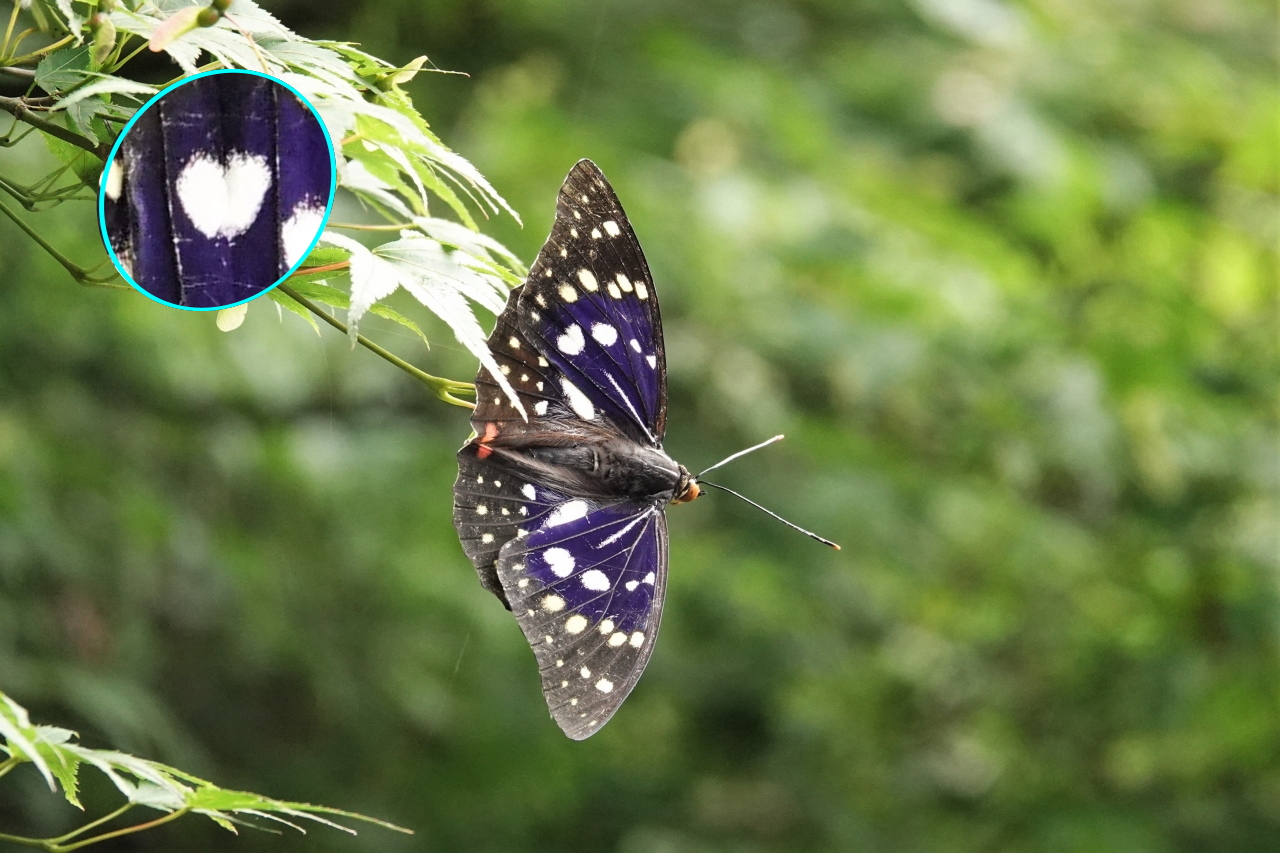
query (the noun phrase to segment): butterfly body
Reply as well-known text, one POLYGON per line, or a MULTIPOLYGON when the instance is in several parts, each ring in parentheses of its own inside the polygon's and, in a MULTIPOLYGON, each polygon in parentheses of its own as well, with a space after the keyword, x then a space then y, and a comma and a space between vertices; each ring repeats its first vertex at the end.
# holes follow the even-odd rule
POLYGON ((630 692, 650 658, 660 621, 667 575, 666 505, 694 499, 700 493, 694 477, 662 449, 666 415, 666 365, 656 290, 636 237, 614 193, 596 166, 584 159, 571 170, 560 191, 554 228, 523 284, 513 290, 488 342, 502 377, 482 368, 476 379, 477 403, 472 419, 474 435, 460 450, 453 517, 464 549, 484 585, 512 611, 538 659, 544 694, 554 719, 571 738, 582 739, 600 729, 630 692))

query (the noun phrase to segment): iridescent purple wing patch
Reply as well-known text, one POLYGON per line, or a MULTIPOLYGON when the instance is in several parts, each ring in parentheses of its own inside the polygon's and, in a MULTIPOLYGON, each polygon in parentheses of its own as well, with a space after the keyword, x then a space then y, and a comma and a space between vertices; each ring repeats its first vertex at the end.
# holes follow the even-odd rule
POLYGON ((303 258, 323 226, 333 186, 333 162, 326 131, 315 115, 292 90, 272 78, 241 72, 208 74, 169 90, 145 108, 125 133, 102 180, 103 227, 119 265, 135 284, 161 301, 190 308, 222 307, 256 296, 279 281, 303 258))
POLYGON ((475 434, 459 452, 459 476, 454 488, 454 520, 464 549, 486 587, 512 610, 540 665, 543 692, 554 719, 572 739, 587 738, 605 724, 635 686, 652 653, 662 613, 667 570, 666 505, 698 496, 692 476, 661 449, 666 419, 665 354, 656 292, 639 243, 615 194, 598 168, 584 159, 572 169, 561 188, 553 230, 524 283, 512 292, 488 343, 500 371, 518 394, 518 409, 483 368, 476 378, 477 404, 471 420, 475 434))

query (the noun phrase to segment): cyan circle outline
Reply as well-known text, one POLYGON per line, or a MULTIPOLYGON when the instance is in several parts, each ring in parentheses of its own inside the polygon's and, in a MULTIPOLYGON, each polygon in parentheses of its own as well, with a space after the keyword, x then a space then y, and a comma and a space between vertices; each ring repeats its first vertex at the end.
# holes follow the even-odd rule
POLYGON ((323 120, 315 106, 293 86, 274 75, 246 69, 216 69, 185 77, 160 91, 140 107, 118 135, 108 157, 100 179, 97 208, 100 233, 112 263, 123 278, 136 290, 161 305, 182 310, 201 312, 218 311, 244 304, 266 295, 299 269, 306 258, 316 246, 331 216, 337 184, 336 157, 333 141, 323 120), (227 305, 211 307, 196 307, 179 305, 159 298, 137 284, 120 263, 106 231, 104 210, 106 180, 119 148, 132 127, 143 114, 170 91, 200 78, 219 74, 247 74, 266 78, 284 87, 297 96, 313 115, 322 128, 330 157, 331 178, 329 195, 321 225, 315 237, 297 262, 278 280, 255 295, 227 305))

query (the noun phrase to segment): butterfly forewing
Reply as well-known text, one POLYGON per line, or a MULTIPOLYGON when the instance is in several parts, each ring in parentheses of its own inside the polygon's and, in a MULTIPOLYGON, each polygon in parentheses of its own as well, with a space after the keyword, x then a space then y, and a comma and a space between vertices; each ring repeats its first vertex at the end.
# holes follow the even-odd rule
POLYGON ((598 168, 584 159, 570 172, 559 194, 556 219, 550 237, 537 258, 519 298, 520 325, 560 374, 566 399, 578 416, 591 422, 602 412, 637 440, 659 445, 665 430, 665 358, 658 305, 653 283, 640 246, 619 202, 598 168))
POLYGON ((666 578, 666 519, 661 507, 623 503, 593 508, 585 501, 572 499, 557 506, 533 533, 504 545, 497 564, 497 573, 512 609, 539 662, 544 693, 554 718, 570 738, 582 739, 596 732, 612 715, 634 687, 651 654, 660 621, 666 578))

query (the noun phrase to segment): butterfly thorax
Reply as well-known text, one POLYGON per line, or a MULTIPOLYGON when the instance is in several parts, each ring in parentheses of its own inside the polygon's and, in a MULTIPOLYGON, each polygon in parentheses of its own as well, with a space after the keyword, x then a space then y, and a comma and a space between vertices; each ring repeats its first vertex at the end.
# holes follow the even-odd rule
POLYGON ((574 494, 605 499, 621 499, 662 505, 690 500, 697 495, 697 487, 690 472, 660 449, 622 437, 613 437, 604 440, 579 442, 566 446, 557 443, 544 446, 528 446, 501 454, 519 468, 536 469, 544 480, 564 486, 574 494))

